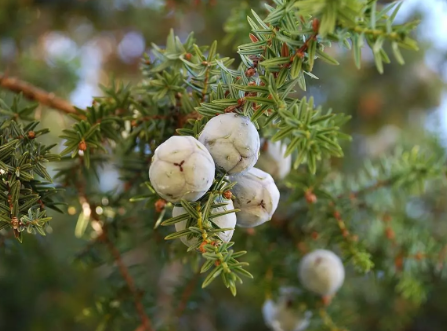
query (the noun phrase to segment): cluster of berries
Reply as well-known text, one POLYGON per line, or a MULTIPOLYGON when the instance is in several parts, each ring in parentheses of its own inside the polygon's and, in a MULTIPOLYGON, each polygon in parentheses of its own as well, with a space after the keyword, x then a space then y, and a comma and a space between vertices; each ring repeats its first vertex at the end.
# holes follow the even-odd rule
MULTIPOLYGON (((216 167, 224 171, 232 182, 237 182, 232 191, 233 201, 229 195, 219 197, 219 202, 225 202, 227 206, 215 208, 212 213, 218 213, 236 208, 241 211, 236 214, 232 213, 213 218, 212 222, 220 228, 234 228, 236 224, 241 227, 255 227, 270 220, 278 205, 280 194, 271 175, 255 167, 260 151, 260 137, 253 123, 246 117, 233 113, 227 113, 212 118, 205 126, 198 140, 190 136, 173 136, 158 147, 155 151, 149 171, 150 180, 156 192, 164 199, 173 203, 178 203, 182 199, 192 202, 199 200, 210 188, 213 183, 215 176, 216 167)), ((229 241, 234 231, 224 231, 219 236, 224 241, 229 241)), ((187 212, 181 207, 175 206, 173 212, 174 217, 187 212)), ((186 221, 176 223, 176 231, 184 230, 186 221)), ((183 242, 189 246, 196 243, 183 238, 183 242)))
MULTIPOLYGON (((230 213, 212 218, 212 222, 220 228, 228 228, 233 229, 219 233, 220 240, 227 242, 231 240, 235 226, 252 228, 270 220, 278 205, 280 194, 272 176, 263 170, 254 167, 255 164, 272 173, 275 178, 281 179, 290 171, 291 157, 284 157, 284 147, 279 143, 263 142, 263 159, 257 160, 260 154, 261 142, 258 132, 252 122, 246 117, 233 113, 227 113, 212 118, 205 126, 198 140, 190 136, 173 136, 156 148, 149 172, 150 180, 156 192, 164 199, 175 204, 183 200, 194 202, 203 197, 214 182, 216 167, 225 172, 231 182, 236 182, 231 194, 222 194, 215 203, 225 202, 226 206, 214 208, 213 214, 221 213, 227 210, 240 209, 238 213, 230 213)), ((329 297, 337 291, 344 281, 344 268, 340 259, 333 252, 325 250, 316 250, 306 255, 301 261, 298 274, 303 287, 325 297, 329 297)), ((282 304, 277 303, 273 319, 278 322, 283 313, 282 304)), ((174 206, 173 217, 187 213, 182 206, 174 206)), ((184 235, 181 239, 186 246, 196 245, 198 238, 188 240, 184 235)), ((175 223, 177 231, 185 230, 187 221, 175 223)), ((290 330, 301 330, 307 326, 308 322, 300 324, 297 320, 297 328, 290 330)))

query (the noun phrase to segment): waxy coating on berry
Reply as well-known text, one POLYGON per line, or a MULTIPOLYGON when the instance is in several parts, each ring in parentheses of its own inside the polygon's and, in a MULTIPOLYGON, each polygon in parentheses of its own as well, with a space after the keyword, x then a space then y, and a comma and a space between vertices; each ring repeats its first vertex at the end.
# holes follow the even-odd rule
POLYGON ((246 117, 232 113, 228 113, 217 116, 213 118, 206 124, 204 129, 200 135, 199 141, 203 143, 209 151, 212 156, 217 167, 221 168, 229 174, 237 174, 248 170, 252 168, 256 162, 258 158, 260 143, 259 135, 253 123, 246 117))
POLYGON ((300 293, 298 289, 289 287, 282 287, 280 290, 280 294, 276 302, 271 299, 266 300, 263 306, 262 311, 265 323, 272 331, 303 331, 309 326, 312 315, 310 311, 303 310, 298 301, 300 293))
POLYGON ((195 201, 199 199, 206 193, 213 183, 215 172, 215 167, 213 159, 207 149, 198 141, 194 138, 189 136, 173 136, 160 145, 155 151, 149 171, 149 175, 152 185, 157 193, 164 199, 171 202, 178 202, 182 199, 189 201, 195 201))
POLYGON ((237 225, 241 227, 254 227, 269 221, 274 213, 279 203, 280 193, 273 179, 268 173, 256 168, 252 168, 249 172, 229 177, 231 180, 238 183, 231 189, 235 197, 234 202, 235 208, 242 210, 237 213, 237 225))
POLYGON ((336 254, 331 251, 322 249, 318 249, 307 254, 300 262, 298 274, 302 285, 307 289, 322 296, 333 295, 342 285, 344 281, 345 273, 344 267, 342 261, 336 254))
POLYGON ((261 143, 261 149, 260 154, 256 167, 270 174, 275 180, 279 180, 284 178, 290 172, 292 164, 292 155, 284 156, 287 146, 280 141, 276 142, 272 142, 264 139, 261 143))

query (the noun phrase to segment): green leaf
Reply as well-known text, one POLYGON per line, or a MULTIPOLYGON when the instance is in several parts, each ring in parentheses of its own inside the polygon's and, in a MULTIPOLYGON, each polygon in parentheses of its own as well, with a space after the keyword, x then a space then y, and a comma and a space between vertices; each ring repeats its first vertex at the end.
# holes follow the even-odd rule
POLYGON ((210 259, 206 261, 203 265, 200 271, 200 273, 205 273, 207 271, 214 265, 215 261, 216 260, 210 259))
POLYGON ((291 70, 291 77, 292 79, 296 79, 301 74, 302 68, 303 60, 301 57, 297 56, 295 56, 292 63, 291 70))
POLYGON ((209 50, 208 53, 207 61, 210 62, 214 59, 216 55, 217 45, 217 41, 214 41, 211 45, 209 50))
POLYGON ((393 53, 398 63, 402 65, 406 63, 405 62, 400 52, 398 43, 393 41, 392 46, 393 53))
POLYGON ((316 40, 313 39, 309 41, 308 52, 308 59, 309 71, 312 71, 316 54, 316 48, 317 44, 316 40))
POLYGON ((185 209, 186 213, 187 213, 192 217, 197 219, 199 216, 197 212, 191 204, 187 201, 182 199, 181 202, 182 207, 185 209))
POLYGON ((218 266, 216 266, 205 279, 202 284, 202 288, 204 288, 206 287, 219 276, 223 269, 224 268, 220 265, 218 266))
POLYGON ((184 229, 176 232, 169 235, 164 238, 166 240, 170 240, 179 238, 183 236, 185 236, 191 233, 192 232, 188 229, 184 229))
POLYGON ((162 226, 166 226, 176 224, 176 223, 184 221, 190 218, 191 216, 187 213, 183 213, 185 214, 182 214, 172 218, 170 218, 166 220, 161 223, 162 226))
POLYGON ((325 62, 332 65, 339 65, 339 62, 335 59, 327 54, 323 51, 319 49, 317 49, 316 52, 319 58, 320 58, 325 62))
POLYGON ((360 35, 355 34, 352 38, 353 42, 353 48, 355 64, 358 69, 360 69, 361 65, 361 49, 363 46, 363 34, 358 34, 360 35))

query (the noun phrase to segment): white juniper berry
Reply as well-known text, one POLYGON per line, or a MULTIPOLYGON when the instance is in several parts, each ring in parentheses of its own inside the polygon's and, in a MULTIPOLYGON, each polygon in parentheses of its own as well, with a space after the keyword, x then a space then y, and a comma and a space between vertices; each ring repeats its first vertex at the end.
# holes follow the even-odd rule
POLYGON ((164 199, 171 202, 178 202, 182 199, 190 201, 195 201, 202 197, 208 190, 213 183, 215 172, 215 164, 210 154, 203 144, 194 138, 189 136, 173 136, 160 145, 155 151, 149 171, 149 176, 152 184, 156 192, 164 199))
POLYGON ((290 172, 292 163, 292 155, 284 156, 287 146, 280 141, 274 142, 267 140, 261 141, 260 155, 258 160, 256 164, 256 167, 268 173, 276 180, 282 179, 290 172))
POLYGON ((280 288, 280 295, 276 303, 270 299, 266 300, 262 310, 265 323, 274 331, 304 331, 309 325, 312 314, 310 311, 302 310, 297 303, 297 298, 299 291, 295 288, 283 287, 285 288, 280 288))
POLYGON ((332 295, 342 286, 345 276, 345 272, 343 264, 340 258, 336 254, 331 251, 322 249, 317 249, 305 255, 301 261, 299 267, 299 277, 304 288, 323 296, 328 296, 332 295))
MULTIPOLYGON (((218 235, 221 240, 225 242, 229 242, 233 235, 236 224, 236 213, 231 213, 209 219, 216 225, 220 228, 231 228, 234 230, 229 230, 219 233, 218 235)), ((235 209, 232 200, 223 200, 227 205, 225 206, 214 208, 211 213, 216 214, 235 209)), ((186 246, 190 246, 194 245, 198 243, 198 239, 196 238, 188 240, 186 235, 179 238, 186 246)), ((173 208, 172 216, 175 217, 186 213, 183 207, 177 207, 177 206, 173 208)), ((185 229, 187 221, 182 221, 175 224, 176 231, 178 232, 185 229)))
POLYGON ((237 225, 241 227, 254 227, 269 221, 274 213, 279 203, 280 193, 273 179, 268 173, 256 168, 252 168, 248 172, 237 175, 231 176, 231 181, 237 182, 232 191, 235 197, 234 204, 236 208, 241 210, 237 214, 237 225))
POLYGON ((228 113, 217 116, 211 119, 205 126, 199 137, 199 141, 203 143, 209 151, 213 158, 217 166, 223 169, 229 174, 235 174, 243 172, 253 167, 258 158, 260 143, 259 135, 254 125, 249 118, 233 113, 228 113))

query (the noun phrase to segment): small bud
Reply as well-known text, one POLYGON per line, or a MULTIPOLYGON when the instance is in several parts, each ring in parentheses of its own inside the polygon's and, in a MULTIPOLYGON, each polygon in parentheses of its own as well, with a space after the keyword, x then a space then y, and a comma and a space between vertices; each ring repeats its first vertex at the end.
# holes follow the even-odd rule
POLYGON ((245 74, 247 77, 251 77, 255 75, 256 73, 256 69, 254 68, 250 68, 245 71, 245 74))
POLYGON ((419 252, 415 254, 415 259, 419 261, 423 259, 424 259, 424 254, 420 252, 419 252))
POLYGON ((269 145, 269 141, 267 140, 265 140, 262 145, 261 147, 261 151, 266 152, 268 151, 269 145))
POLYGON ((397 255, 394 261, 395 266, 398 271, 401 271, 403 267, 404 259, 403 255, 401 254, 397 255))
POLYGON ((304 254, 308 252, 308 249, 306 244, 304 243, 306 242, 299 242, 297 245, 297 249, 302 253, 304 254))
POLYGON ((124 191, 126 191, 126 192, 130 190, 132 187, 132 183, 129 181, 128 181, 124 183, 124 191))
POLYGON ((205 253, 206 251, 207 250, 203 247, 208 243, 205 241, 203 241, 199 247, 199 251, 202 253, 205 253))
POLYGON ((36 135, 34 131, 29 131, 28 134, 28 138, 30 139, 34 139, 36 135))
POLYGON ((258 66, 258 65, 260 58, 257 56, 253 56, 249 58, 251 59, 253 63, 253 67, 257 68, 258 66))
POLYGON ((305 198, 308 204, 315 204, 317 202, 317 198, 315 194, 310 190, 307 190, 305 193, 305 198))
POLYGON ((385 231, 386 237, 390 240, 391 240, 395 239, 395 234, 392 228, 388 227, 387 227, 385 231))
POLYGON ((166 201, 163 199, 158 199, 155 203, 155 209, 157 213, 158 213, 162 212, 166 205, 166 201))
POLYGON ((382 219, 384 222, 390 222, 391 220, 391 216, 387 214, 385 214, 382 219))
POLYGON ((254 228, 247 228, 246 233, 247 231, 247 234, 251 236, 255 235, 256 231, 254 228))
MULTIPOLYGON (((230 106, 226 108, 225 108, 224 112, 226 113, 230 113, 234 112, 234 110, 238 107, 236 106, 232 105, 234 106, 230 106)), ((219 115, 218 113, 217 115, 219 115)))
POLYGON ((115 115, 120 116, 126 114, 126 110, 121 108, 119 108, 115 111, 115 115))
POLYGON ((84 140, 80 140, 82 141, 78 144, 78 149, 81 151, 86 151, 87 149, 87 145, 85 141, 84 140))
POLYGON ((288 57, 289 55, 289 49, 287 44, 285 43, 282 44, 281 52, 281 56, 284 57, 288 57))
POLYGON ((252 42, 258 42, 259 40, 254 34, 250 33, 249 36, 252 42))
POLYGON ((334 211, 333 215, 336 220, 340 220, 341 218, 341 216, 339 212, 338 211, 334 211))
POLYGON ((312 28, 314 32, 318 32, 319 28, 319 20, 315 18, 312 22, 312 28))
POLYGON ((17 217, 13 217, 11 221, 11 225, 14 230, 17 230, 19 226, 19 222, 17 217))
POLYGON ((192 54, 190 53, 186 53, 185 55, 185 59, 189 61, 191 60, 192 56, 192 54))
POLYGON ((324 306, 329 306, 332 300, 332 296, 328 295, 322 297, 322 302, 324 306))
POLYGON ((319 236, 318 232, 314 231, 311 233, 311 235, 312 239, 317 240, 319 236))
POLYGON ((227 190, 223 192, 222 196, 226 199, 228 200, 232 198, 232 192, 229 190, 227 190))

